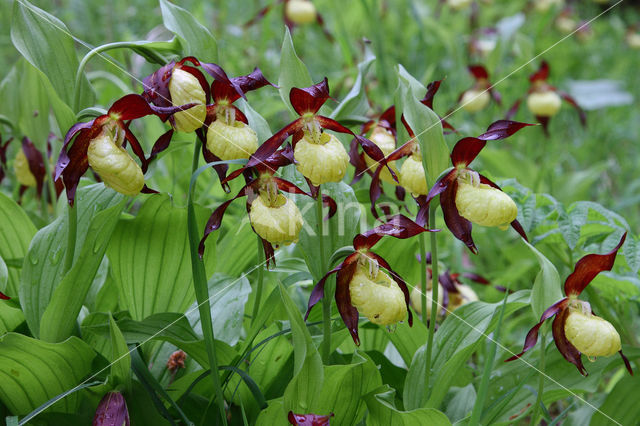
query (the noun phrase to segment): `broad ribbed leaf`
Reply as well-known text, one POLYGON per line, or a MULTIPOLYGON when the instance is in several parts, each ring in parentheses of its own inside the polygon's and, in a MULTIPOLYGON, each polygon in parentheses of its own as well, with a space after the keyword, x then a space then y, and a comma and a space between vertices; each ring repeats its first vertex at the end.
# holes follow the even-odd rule
MULTIPOLYGON (((429 394, 425 394, 424 386, 426 346, 421 347, 416 353, 411 364, 405 385, 403 399, 406 408, 430 407, 439 408, 453 380, 478 346, 496 326, 498 318, 495 314, 502 302, 493 303, 475 302, 463 306, 447 317, 436 333, 432 358, 432 369, 433 373, 430 383, 429 394)), ((521 290, 509 296, 505 313, 505 318, 516 310, 528 305, 530 301, 530 290, 521 290)))
POLYGON ((111 363, 111 376, 113 377, 115 386, 123 386, 127 389, 129 389, 131 385, 131 357, 124 336, 110 313, 109 318, 110 339, 111 353, 108 359, 111 363))
POLYGON ((557 270, 553 264, 539 251, 525 240, 524 242, 531 250, 535 254, 540 265, 540 271, 537 275, 532 288, 531 297, 531 305, 535 319, 539 319, 544 311, 563 297, 561 289, 562 284, 557 270))
MULTIPOLYGON (((74 40, 65 24, 54 16, 24 0, 14 2, 11 32, 11 38, 14 45, 27 60, 46 75, 53 86, 56 92, 67 105, 72 105, 74 93, 76 71, 79 64, 74 45, 74 40)), ((80 81, 80 88, 81 98, 80 109, 91 106, 93 97, 88 79, 84 76, 80 81)))
POLYGON ((19 308, 14 307, 8 302, 0 299, 0 336, 8 332, 12 331, 21 324, 24 320, 24 316, 22 312, 19 308))
POLYGON ((609 425, 615 422, 624 425, 636 423, 640 416, 640 405, 638 401, 640 397, 640 378, 637 376, 628 376, 621 379, 610 392, 608 392, 604 402, 593 416, 590 425, 592 426, 609 425))
MULTIPOLYGON (((0 193, 0 257, 5 260, 20 259, 25 258, 29 244, 37 230, 28 217, 24 210, 11 199, 2 193, 0 193)), ((0 283, 0 289, 7 295, 12 297, 17 296, 20 277, 20 271, 14 268, 8 268, 8 279, 6 287, 0 283)))
POLYGON ((119 222, 107 250, 112 272, 118 286, 121 308, 129 311, 133 319, 141 320, 153 314, 164 312, 184 312, 195 300, 192 281, 187 234, 186 209, 175 207, 168 195, 152 195, 147 199, 134 219, 124 219, 119 222))
POLYGON ((368 51, 363 61, 358 64, 358 74, 355 83, 349 92, 335 108, 329 117, 338 120, 347 120, 350 118, 366 116, 369 109, 369 104, 365 89, 365 79, 372 64, 376 58, 368 51))
POLYGON ((282 99, 294 116, 297 116, 290 103, 289 94, 292 87, 307 87, 313 85, 309 72, 307 68, 297 55, 293 43, 288 27, 285 31, 281 52, 280 61, 280 74, 278 80, 279 92, 282 99))
POLYGON ((402 112, 408 124, 416 136, 421 149, 426 174, 427 182, 430 188, 435 183, 438 177, 449 165, 449 150, 444 138, 442 125, 438 116, 429 108, 420 102, 413 92, 409 81, 399 74, 400 91, 402 102, 402 112))
POLYGON ((364 397, 369 413, 367 420, 367 425, 374 426, 385 426, 389 425, 398 426, 421 426, 426 425, 439 426, 452 425, 444 413, 432 408, 420 408, 408 411, 403 411, 396 409, 394 400, 396 391, 385 384, 364 397))
MULTIPOLYGON (((107 249, 108 244, 117 223, 120 214, 124 208, 127 198, 102 184, 96 184, 84 188, 80 191, 75 208, 81 209, 78 213, 78 232, 73 266, 64 277, 60 283, 54 282, 49 282, 50 300, 40 320, 40 337, 44 340, 54 342, 62 341, 71 335, 76 328, 78 315, 107 249)), ((38 293, 37 289, 31 288, 32 292, 38 293)))
MULTIPOLYGON (((14 415, 25 415, 50 399, 80 384, 92 371, 92 361, 96 353, 85 343, 76 337, 72 337, 64 342, 53 344, 30 338, 20 334, 10 333, 0 339, 0 399, 14 415)), ((79 402, 78 394, 74 393, 63 399, 52 406, 52 410, 71 413, 77 411, 79 402)))
POLYGON ((47 88, 45 84, 42 80, 46 78, 39 70, 23 59, 18 62, 18 68, 19 78, 17 82, 19 85, 20 102, 18 102, 19 110, 18 127, 23 134, 30 138, 40 152, 46 151, 47 141, 50 130, 49 115, 50 103, 47 88))
POLYGON ((160 0, 160 4, 164 26, 179 37, 185 56, 194 56, 203 61, 208 62, 216 62, 218 54, 216 41, 210 30, 197 21, 190 12, 166 0, 160 0))

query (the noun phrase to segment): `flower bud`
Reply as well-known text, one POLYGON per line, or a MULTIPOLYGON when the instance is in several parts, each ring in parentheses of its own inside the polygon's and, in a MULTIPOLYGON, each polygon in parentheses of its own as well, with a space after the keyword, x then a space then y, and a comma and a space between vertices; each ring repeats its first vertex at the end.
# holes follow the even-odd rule
POLYGON ((473 0, 447 0, 447 5, 452 9, 456 11, 464 10, 470 6, 473 0))
POLYGON ((236 121, 231 125, 227 124, 224 120, 218 119, 210 124, 207 133, 207 149, 222 160, 243 159, 249 158, 258 148, 258 140, 256 132, 246 124, 240 121, 236 121))
POLYGON ((309 179, 313 185, 318 185, 329 182, 340 182, 345 175, 349 161, 349 157, 344 147, 337 137, 323 131, 315 141, 305 131, 305 136, 297 142, 294 152, 294 157, 298 164, 296 166, 299 172, 309 179))
POLYGON ((407 314, 407 309, 403 292, 395 281, 386 273, 378 269, 371 273, 368 268, 359 265, 349 284, 350 296, 352 305, 364 316, 368 318, 372 323, 383 325, 391 325, 403 320, 407 314))
POLYGON ((461 306, 474 301, 478 301, 479 299, 477 295, 473 289, 469 286, 464 284, 460 284, 455 286, 458 293, 449 292, 449 302, 448 311, 453 311, 461 306))
POLYGON ((171 79, 169 83, 169 90, 171 97, 172 105, 177 106, 193 103, 199 104, 192 107, 187 110, 178 112, 173 115, 175 122, 175 129, 184 132, 192 132, 202 126, 206 116, 206 95, 198 79, 190 73, 175 67, 172 72, 171 79))
POLYGON ((279 245, 281 244, 286 245, 297 242, 299 233, 302 227, 303 221, 302 216, 296 204, 292 201, 279 193, 272 202, 265 194, 260 194, 251 204, 249 215, 250 221, 256 233, 265 240, 273 244, 279 245))
POLYGON ((289 0, 285 6, 285 14, 288 19, 295 24, 302 25, 314 22, 317 18, 317 14, 316 9, 312 2, 307 0, 289 0))
POLYGON ((89 165, 100 177, 106 185, 125 195, 135 196, 140 192, 144 185, 144 177, 141 168, 131 157, 125 149, 115 143, 113 137, 106 132, 102 132, 99 136, 90 141, 87 153, 87 157, 89 165))
POLYGON ((13 164, 13 166, 16 178, 21 185, 29 187, 32 187, 37 185, 36 179, 29 167, 29 163, 24 152, 22 148, 18 151, 13 164))
POLYGON ((534 92, 528 95, 527 100, 527 105, 529 109, 534 115, 544 117, 550 117, 556 114, 559 110, 561 106, 561 99, 558 94, 551 90, 547 90, 540 92, 534 92))
POLYGON ((580 309, 570 308, 570 312, 566 319, 564 327, 565 334, 570 343, 578 349, 582 353, 588 356, 594 357, 599 356, 610 356, 621 350, 621 344, 620 337, 618 333, 611 323, 599 317, 589 314, 584 314, 580 309))
MULTIPOLYGON (((411 305, 415 312, 422 316, 422 295, 421 286, 415 285, 410 295, 410 299, 411 305)), ((426 314, 429 318, 431 314, 432 300, 432 282, 429 278, 427 283, 426 300, 426 314)), ((444 288, 438 283, 438 310, 439 312, 443 305, 444 292, 444 288)))
POLYGON ((97 407, 93 422, 93 426, 130 426, 130 421, 127 406, 124 397, 118 392, 108 392, 102 399, 97 407))
POLYGON ((405 159, 400 169, 399 178, 400 185, 412 193, 412 195, 416 197, 420 195, 427 195, 429 190, 426 180, 425 172, 423 167, 422 160, 419 153, 414 153, 414 154, 405 159))
POLYGON ((505 228, 517 217, 517 207, 513 200, 506 194, 498 189, 485 184, 476 185, 468 183, 462 179, 458 179, 458 186, 455 201, 458 212, 461 216, 474 223, 484 226, 493 226, 505 228))
POLYGON ((460 102, 462 108, 467 111, 473 113, 477 112, 485 108, 488 104, 490 100, 490 95, 488 90, 482 90, 471 89, 464 92, 460 102))
MULTIPOLYGON (((380 126, 376 126, 370 137, 371 141, 378 146, 385 156, 387 156, 396 149, 396 143, 393 134, 380 126)), ((383 167, 380 173, 380 179, 389 183, 397 184, 391 175, 387 167, 383 167)), ((371 172, 375 172, 379 164, 365 153, 364 158, 366 164, 371 172)), ((398 175, 398 171, 394 161, 388 164, 397 176, 398 175)))

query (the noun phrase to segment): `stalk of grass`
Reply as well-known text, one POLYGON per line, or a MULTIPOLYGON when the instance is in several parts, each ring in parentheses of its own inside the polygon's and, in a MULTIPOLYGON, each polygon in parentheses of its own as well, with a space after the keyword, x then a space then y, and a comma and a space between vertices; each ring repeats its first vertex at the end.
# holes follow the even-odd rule
POLYGON ((258 270, 258 274, 256 288, 256 294, 253 307, 252 314, 252 318, 251 322, 252 326, 258 314, 261 302, 263 290, 264 273, 263 264, 265 261, 264 253, 261 238, 257 237, 258 270))
MULTIPOLYGON (((426 374, 425 383, 425 389, 428 391, 430 383, 432 354, 434 335, 435 331, 436 315, 440 308, 438 304, 438 278, 439 274, 438 269, 438 260, 437 233, 430 232, 432 277, 431 310, 428 326, 428 333, 427 348, 425 370, 426 374)), ((429 209, 429 223, 431 227, 435 223, 435 217, 436 205, 433 201, 429 209)), ((423 256, 424 273, 426 274, 426 252, 423 256)), ((426 307, 426 297, 423 291, 423 303, 426 307)), ((423 312, 423 317, 426 317, 426 308, 423 312)), ((425 239, 422 233, 421 240, 425 239)))
MULTIPOLYGON (((325 287, 325 296, 322 300, 323 324, 323 336, 324 336, 321 347, 321 355, 324 363, 327 364, 331 350, 331 298, 327 297, 328 291, 327 287, 325 287)), ((327 266, 324 249, 323 214, 323 210, 322 191, 319 185, 318 190, 316 204, 316 212, 317 226, 316 226, 318 242, 320 254, 321 270, 325 270, 327 266)))

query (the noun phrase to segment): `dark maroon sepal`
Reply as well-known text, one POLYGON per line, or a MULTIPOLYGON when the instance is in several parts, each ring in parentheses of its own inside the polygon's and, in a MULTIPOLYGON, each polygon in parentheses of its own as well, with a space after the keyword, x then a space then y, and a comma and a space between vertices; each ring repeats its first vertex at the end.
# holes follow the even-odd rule
POLYGON ((176 62, 172 61, 171 62, 157 70, 153 73, 143 79, 143 95, 148 102, 151 102, 158 106, 171 106, 171 99, 168 87, 169 82, 176 62))
POLYGON ((576 100, 567 93, 559 90, 555 89, 559 96, 572 106, 572 107, 576 109, 579 115, 580 121, 583 127, 586 126, 586 114, 584 110, 579 106, 576 100))
POLYGON ((148 166, 157 156, 161 152, 168 148, 169 145, 174 132, 174 130, 170 129, 159 137, 156 141, 153 146, 150 154, 147 160, 143 163, 142 172, 146 173, 148 166))
POLYGON ((284 179, 276 177, 271 177, 276 184, 279 190, 289 193, 303 195, 312 196, 294 184, 284 179))
POLYGON ((10 297, 5 295, 4 293, 0 292, 0 300, 10 300, 10 297))
POLYGON ((289 411, 288 416, 288 420, 292 425, 305 426, 329 426, 330 422, 330 418, 334 416, 334 413, 330 413, 329 415, 305 414, 295 414, 291 411, 289 411))
POLYGON ((346 257, 344 261, 333 269, 326 273, 314 287, 311 293, 308 303, 308 308, 305 315, 304 320, 307 320, 311 310, 324 296, 324 286, 328 277, 332 274, 336 273, 341 270, 345 266, 355 262, 360 254, 358 253, 353 253, 346 257))
POLYGON ((324 220, 328 220, 332 217, 334 216, 337 211, 337 204, 335 200, 327 194, 323 194, 322 197, 323 206, 328 208, 329 209, 327 214, 328 215, 324 217, 324 220))
POLYGON ((362 179, 362 178, 368 169, 362 153, 360 153, 358 148, 359 144, 355 138, 350 142, 349 159, 350 164, 354 166, 355 169, 353 178, 350 185, 353 185, 362 179))
POLYGON ((269 269, 271 265, 275 267, 276 266, 275 255, 274 249, 272 244, 266 240, 260 237, 261 242, 262 244, 265 257, 266 268, 269 269))
POLYGON ((244 93, 255 90, 268 85, 275 87, 278 87, 267 80, 260 69, 256 66, 253 71, 248 75, 236 77, 231 79, 242 91, 244 93))
MULTIPOLYGON (((430 82, 427 86, 427 92, 423 98, 420 102, 426 106, 433 110, 433 101, 434 97, 438 90, 443 80, 435 80, 437 81, 430 82)), ((395 122, 395 111, 393 111, 394 117, 395 122)))
POLYGON ((65 146, 63 146, 56 165, 55 181, 61 176, 65 187, 68 201, 71 206, 74 204, 75 194, 81 176, 87 171, 88 167, 87 150, 92 137, 98 136, 95 128, 86 129, 80 133, 69 150, 65 150, 65 146))
POLYGON ((337 308, 356 346, 360 346, 360 342, 358 332, 358 326, 359 314, 357 309, 352 304, 350 296, 350 282, 358 266, 357 262, 352 262, 348 264, 343 263, 344 266, 338 271, 336 279, 336 288, 335 297, 337 308))
POLYGON ((129 426, 130 423, 129 415, 125 399, 120 392, 108 392, 101 400, 96 410, 92 425, 95 426, 129 426))
POLYGON ((300 117, 280 130, 262 144, 250 158, 246 166, 247 168, 256 166, 269 158, 282 144, 288 137, 301 130, 304 122, 300 117))
POLYGON ((28 166, 36 181, 36 193, 38 197, 42 194, 44 179, 46 175, 46 172, 43 155, 25 135, 22 140, 22 149, 28 162, 28 166))
POLYGON ((452 164, 456 167, 467 167, 477 156, 486 144, 486 141, 478 138, 470 137, 465 137, 457 142, 452 151, 451 156, 452 164))
POLYGON ((276 151, 265 160, 257 165, 255 167, 259 174, 260 173, 267 172, 272 174, 276 172, 279 168, 292 164, 295 162, 293 149, 290 144, 286 144, 283 148, 276 151))
POLYGON ((125 132, 125 138, 131 145, 131 147, 136 156, 140 159, 142 165, 146 170, 147 166, 147 161, 143 150, 139 142, 134 134, 130 131, 129 126, 130 122, 126 124, 120 126, 125 132))
POLYGON ((382 170, 382 165, 379 165, 373 174, 369 189, 370 206, 370 210, 375 219, 380 219, 380 217, 376 207, 377 200, 379 199, 382 193, 382 188, 380 180, 380 174, 382 170))
POLYGON ((141 193, 148 194, 156 194, 160 192, 158 191, 148 187, 146 184, 144 184, 142 190, 141 188, 141 193))
POLYGON ((548 79, 549 73, 549 66, 547 62, 546 61, 542 61, 542 62, 539 69, 535 72, 529 76, 529 81, 533 83, 533 82, 540 81, 545 81, 548 79))
POLYGON ((438 195, 444 192, 455 180, 457 175, 457 169, 453 169, 438 181, 434 184, 427 195, 425 202, 427 206, 430 201, 438 195))
MULTIPOLYGON (((328 117, 318 115, 315 118, 319 125, 324 129, 332 130, 341 133, 354 135, 352 131, 335 120, 328 117)), ((360 137, 364 139, 361 135, 360 137)))
MULTIPOLYGON (((212 166, 218 177, 221 183, 222 188, 226 193, 230 193, 230 187, 228 183, 231 179, 226 176, 228 169, 228 164, 217 164, 212 166)), ((216 156, 210 151, 206 148, 206 143, 202 143, 202 149, 203 157, 207 163, 212 163, 221 161, 221 159, 216 156)), ((238 175, 242 173, 243 169, 237 169, 238 175)))
POLYGON ((618 250, 621 248, 626 238, 627 233, 625 232, 617 245, 613 250, 606 254, 590 254, 583 257, 577 262, 573 272, 567 278, 565 282, 564 289, 566 296, 579 295, 594 278, 602 271, 610 271, 613 267, 618 250))
POLYGON ((515 101, 513 105, 507 112, 505 115, 505 119, 508 120, 512 119, 516 114, 522 101, 522 98, 520 98, 515 101))
POLYGON ((576 366, 578 370, 583 376, 587 376, 588 374, 582 362, 580 351, 572 344, 568 340, 565 333, 565 323, 567 318, 570 313, 570 309, 563 309, 555 317, 552 324, 552 331, 555 344, 559 351, 565 359, 576 366))
POLYGON ((499 120, 491 124, 488 128, 486 132, 476 138, 486 141, 504 139, 512 135, 521 129, 528 126, 534 126, 535 124, 526 123, 513 121, 509 120, 499 120))
POLYGON ((470 273, 466 272, 468 273, 462 273, 462 276, 476 283, 484 285, 490 285, 490 281, 484 277, 480 275, 474 273, 470 273))
POLYGON ((384 236, 391 236, 400 239, 405 239, 410 238, 423 232, 434 232, 439 231, 426 229, 402 214, 398 214, 391 217, 387 222, 361 234, 356 235, 353 241, 353 245, 356 250, 366 249, 370 249, 384 236))
POLYGON ((488 80, 489 78, 489 74, 485 67, 481 65, 477 64, 473 65, 468 66, 468 69, 471 75, 477 80, 488 80))
POLYGON ((545 135, 545 136, 549 137, 550 135, 548 127, 550 119, 550 117, 546 116, 535 116, 537 121, 542 125, 543 131, 545 135))
MULTIPOLYGON (((396 127, 395 106, 392 106, 388 108, 381 114, 379 120, 377 124, 392 132, 395 137, 396 133, 396 127)), ((428 89, 427 95, 423 101, 428 102, 432 101, 433 95, 437 91, 437 87, 429 99, 426 97, 430 94, 428 89)), ((428 104, 424 104, 428 106, 428 104)), ((439 88, 439 82, 438 85, 439 88)))
POLYGON ((471 222, 461 216, 458 211, 455 203, 455 199, 458 183, 454 180, 447 190, 440 194, 440 203, 443 213, 445 223, 454 236, 465 244, 474 254, 478 253, 477 247, 476 247, 471 234, 472 226, 471 222))
POLYGON ((623 361, 628 372, 633 376, 633 371, 629 361, 625 355, 623 353, 621 349, 619 352, 619 353, 623 361))
MULTIPOLYGON (((447 293, 459 293, 459 292, 456 286, 456 281, 453 275, 450 274, 450 271, 447 271, 439 275, 438 280, 441 285, 447 293)), ((430 268, 428 271, 430 276, 432 276, 432 272, 430 268)))
POLYGON ((147 115, 154 114, 154 111, 149 103, 143 96, 136 94, 129 94, 117 100, 109 109, 107 115, 110 116, 116 116, 118 120, 125 121, 139 118, 147 115))
POLYGON ((268 5, 263 8, 251 19, 244 24, 244 28, 247 28, 253 25, 258 22, 271 10, 272 6, 273 5, 268 5))
POLYGON ((496 103, 497 105, 501 106, 502 104, 502 97, 500 93, 492 86, 491 85, 488 89, 490 94, 492 98, 496 103))
POLYGON ((301 116, 307 113, 315 114, 326 101, 330 97, 327 77, 321 82, 306 88, 292 88, 290 92, 290 101, 295 111, 301 116))
POLYGON ((565 309, 569 301, 569 298, 564 298, 559 301, 555 303, 550 307, 545 310, 542 315, 539 322, 531 328, 526 337, 524 346, 522 352, 511 357, 504 361, 507 362, 512 361, 521 357, 525 353, 535 346, 537 342, 539 329, 545 321, 555 315, 560 311, 565 309))

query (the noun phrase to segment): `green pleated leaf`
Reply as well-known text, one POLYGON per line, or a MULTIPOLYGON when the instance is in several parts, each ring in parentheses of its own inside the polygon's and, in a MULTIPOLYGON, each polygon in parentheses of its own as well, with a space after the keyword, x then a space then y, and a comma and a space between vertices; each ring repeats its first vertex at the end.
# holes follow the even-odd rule
MULTIPOLYGON (((121 308, 129 311, 133 319, 141 320, 155 313, 168 312, 185 312, 195 299, 192 281, 187 232, 186 209, 174 207, 171 199, 165 194, 157 194, 148 197, 135 218, 120 220, 117 226, 107 250, 112 272, 118 287, 121 308)), ((205 261, 211 261, 211 256, 205 256, 205 261)))
POLYGON ((111 344, 111 356, 108 358, 111 363, 111 374, 114 379, 114 385, 121 385, 128 389, 131 387, 131 357, 124 336, 110 313, 109 315, 110 342, 111 344))
POLYGON ((297 55, 293 43, 289 29, 285 28, 284 36, 281 50, 280 63, 280 74, 278 80, 279 92, 282 99, 289 109, 294 116, 298 116, 289 102, 289 93, 292 87, 296 87, 301 88, 311 86, 313 83, 311 77, 307 68, 297 55))
POLYGON ((24 320, 24 315, 20 309, 11 305, 8 301, 0 301, 0 336, 8 332, 15 330, 24 320))
MULTIPOLYGON (((74 40, 65 24, 54 16, 24 0, 14 2, 11 32, 11 39, 17 50, 34 66, 46 75, 60 97, 67 105, 72 105, 74 93, 76 71, 79 64, 74 45, 74 40)), ((84 76, 80 81, 81 109, 92 104, 93 96, 90 85, 84 76)))
POLYGON ((43 80, 47 78, 37 69, 22 58, 18 63, 18 72, 19 78, 16 83, 19 84, 20 102, 18 102, 19 110, 18 127, 23 134, 30 138, 35 145, 41 152, 45 152, 47 144, 47 139, 50 131, 49 114, 50 105, 47 87, 43 80))
MULTIPOLYGON (((463 370, 463 366, 479 345, 496 327, 498 318, 494 315, 502 303, 472 302, 456 310, 455 315, 449 315, 438 329, 435 337, 432 358, 432 375, 428 392, 424 390, 426 345, 421 347, 416 353, 411 363, 405 384, 403 399, 406 409, 412 409, 422 407, 428 407, 439 408, 457 374, 463 370)), ((509 296, 505 312, 505 317, 530 303, 530 290, 521 290, 509 296)))
MULTIPOLYGON (((14 333, 9 333, 0 339, 0 399, 14 415, 25 415, 50 399, 80 384, 91 372, 91 365, 95 354, 91 348, 81 340, 75 337, 70 338, 64 342, 54 344, 45 342, 14 333)), ((52 410, 70 413, 78 409, 79 399, 78 394, 74 393, 54 404, 52 410)))
MULTIPOLYGON (((211 300, 211 310, 213 321, 214 334, 217 340, 223 341, 233 346, 237 343, 242 332, 242 326, 244 315, 245 305, 251 292, 251 285, 246 277, 234 278, 221 274, 214 274, 208 282, 209 293, 211 300)), ((187 316, 196 333, 202 334, 199 315, 196 302, 189 308, 187 316)))
MULTIPOLYGON (((438 116, 428 107, 419 102, 411 83, 406 77, 399 73, 399 77, 400 95, 402 103, 402 112, 407 122, 416 136, 421 149, 426 175, 428 185, 431 186, 435 183, 438 177, 449 165, 449 150, 444 138, 442 125, 438 116)), ((420 98, 425 94, 419 94, 420 98)))
POLYGON ((7 266, 2 257, 1 255, 0 257, 0 290, 5 291, 8 282, 9 274, 7 266))
MULTIPOLYGON (((54 342, 62 341, 72 334, 77 325, 77 318, 107 249, 111 237, 127 200, 126 197, 106 187, 102 183, 83 188, 79 193, 75 208, 81 209, 78 213, 78 238, 76 242, 75 258, 73 266, 64 277, 58 286, 50 287, 52 294, 40 321, 40 337, 44 340, 54 342)), ((52 255, 46 254, 47 258, 52 255)))
POLYGON ((432 408, 420 408, 408 411, 401 411, 396 408, 394 403, 395 391, 387 385, 384 385, 364 397, 369 413, 367 420, 367 425, 374 426, 419 426, 428 425, 437 426, 452 425, 444 413, 432 408))
MULTIPOLYGON (((30 220, 24 210, 10 198, 0 192, 0 257, 6 261, 13 259, 21 259, 25 257, 30 243, 36 232, 36 228, 30 220)), ((20 276, 20 271, 14 268, 8 268, 8 278, 6 286, 0 283, 0 289, 10 297, 14 297, 18 295, 18 291, 20 276)))
POLYGON ((531 297, 531 305, 535 318, 539 319, 544 311, 553 304, 558 301, 563 297, 561 288, 562 284, 557 269, 544 255, 528 242, 523 241, 531 250, 535 254, 540 265, 540 271, 537 275, 532 288, 531 297))
POLYGON ((203 61, 208 62, 216 62, 218 54, 216 41, 209 29, 199 23, 189 11, 173 4, 167 0, 160 0, 160 4, 163 20, 165 27, 175 34, 179 39, 182 45, 183 53, 187 56, 194 56, 203 61))
POLYGON ((256 422, 256 426, 286 426, 290 425, 287 419, 287 413, 284 413, 283 402, 282 398, 278 398, 270 401, 268 401, 268 407, 260 412, 260 414, 256 422))
POLYGON ((427 327, 420 321, 414 320, 413 325, 410 327, 406 321, 398 325, 394 331, 387 334, 389 339, 397 349, 406 365, 410 365, 414 355, 419 348, 427 342, 427 327))
POLYGON ((365 116, 370 108, 365 89, 365 79, 371 66, 376 58, 371 52, 367 50, 364 60, 358 64, 358 74, 355 83, 349 92, 337 106, 330 115, 330 117, 339 120, 347 120, 365 116))
POLYGON ((609 425, 616 421, 618 424, 627 425, 636 424, 640 416, 640 405, 638 401, 640 397, 640 379, 636 376, 624 376, 615 386, 612 391, 608 393, 604 402, 596 413, 594 413, 590 423, 591 426, 609 425))

